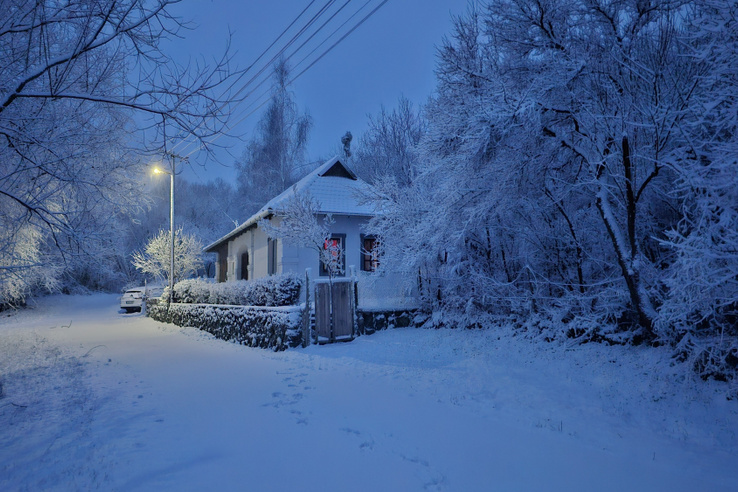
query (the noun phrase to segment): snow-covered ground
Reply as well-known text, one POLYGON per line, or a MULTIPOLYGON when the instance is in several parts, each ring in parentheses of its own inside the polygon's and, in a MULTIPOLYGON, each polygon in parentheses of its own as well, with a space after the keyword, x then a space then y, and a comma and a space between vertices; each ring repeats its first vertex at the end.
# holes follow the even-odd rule
POLYGON ((0 485, 0 490, 296 490, 362 491, 394 490, 503 491, 511 490, 620 491, 738 491, 738 402, 725 399, 725 385, 679 377, 681 369, 669 368, 665 353, 655 349, 537 344, 493 331, 398 329, 361 337, 350 343, 273 353, 219 341, 202 332, 160 324, 138 314, 119 315, 117 295, 46 297, 33 309, 0 314, 0 485))

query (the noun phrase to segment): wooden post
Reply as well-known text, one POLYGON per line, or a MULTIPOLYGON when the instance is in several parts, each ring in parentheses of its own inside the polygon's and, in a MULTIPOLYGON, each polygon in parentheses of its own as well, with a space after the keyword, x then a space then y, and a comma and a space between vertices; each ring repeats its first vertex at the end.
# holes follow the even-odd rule
POLYGON ((351 302, 352 324, 352 330, 351 337, 353 340, 356 336, 358 330, 357 321, 358 292, 357 289, 357 280, 356 269, 354 265, 350 265, 351 281, 351 286, 350 290, 351 302))
POLYGON ((315 312, 316 328, 315 333, 316 339, 316 343, 319 343, 319 337, 322 336, 331 341, 331 313, 330 309, 331 295, 330 297, 331 284, 324 282, 315 282, 315 312))
POLYGON ((310 343, 310 334, 311 324, 310 320, 312 311, 310 303, 310 268, 307 268, 305 272, 305 308, 303 314, 303 325, 302 344, 303 348, 307 347, 310 343))
POLYGON ((359 307, 359 293, 357 289, 357 280, 354 276, 353 282, 351 286, 351 290, 353 295, 353 302, 351 306, 351 311, 353 314, 354 319, 354 323, 353 327, 351 331, 351 339, 355 338, 357 333, 359 332, 359 321, 357 318, 359 307))

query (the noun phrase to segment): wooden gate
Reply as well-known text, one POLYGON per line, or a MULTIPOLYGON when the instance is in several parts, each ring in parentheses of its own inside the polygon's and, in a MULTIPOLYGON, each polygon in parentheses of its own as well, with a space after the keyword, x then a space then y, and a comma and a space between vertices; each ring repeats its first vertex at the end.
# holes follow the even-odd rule
POLYGON ((315 324, 316 336, 318 343, 326 343, 345 340, 352 340, 354 336, 354 324, 355 316, 354 293, 355 285, 352 279, 333 280, 332 291, 330 282, 315 282, 315 324))

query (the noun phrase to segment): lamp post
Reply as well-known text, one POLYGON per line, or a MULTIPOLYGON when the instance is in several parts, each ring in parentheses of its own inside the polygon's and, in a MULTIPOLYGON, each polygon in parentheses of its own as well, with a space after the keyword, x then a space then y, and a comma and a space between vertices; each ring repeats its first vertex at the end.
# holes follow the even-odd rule
POLYGON ((175 158, 174 154, 169 154, 171 158, 171 172, 166 171, 158 167, 154 168, 154 173, 159 174, 169 174, 170 178, 170 259, 169 282, 169 305, 171 305, 173 298, 174 276, 174 256, 175 244, 174 213, 174 201, 175 189, 174 185, 175 167, 175 158))

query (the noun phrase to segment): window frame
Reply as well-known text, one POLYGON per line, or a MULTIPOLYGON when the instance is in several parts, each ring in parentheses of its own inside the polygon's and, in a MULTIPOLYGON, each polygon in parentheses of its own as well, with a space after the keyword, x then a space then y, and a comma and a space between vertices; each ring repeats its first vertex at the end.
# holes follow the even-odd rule
POLYGON ((277 258, 278 246, 277 242, 279 240, 275 238, 267 238, 267 275, 270 276, 277 274, 278 256, 277 258))
MULTIPOLYGON (((330 241, 337 240, 339 241, 340 248, 341 270, 343 270, 335 275, 337 277, 345 277, 346 273, 346 234, 340 233, 335 233, 330 236, 330 241)), ((319 275, 325 277, 329 276, 329 273, 319 254, 319 275)))
POLYGON ((361 258, 360 267, 361 271, 372 273, 377 271, 380 263, 379 260, 379 255, 377 249, 379 245, 379 240, 375 235, 367 234, 360 234, 360 250, 361 258), (367 251, 365 241, 369 240, 373 241, 373 248, 367 251))

